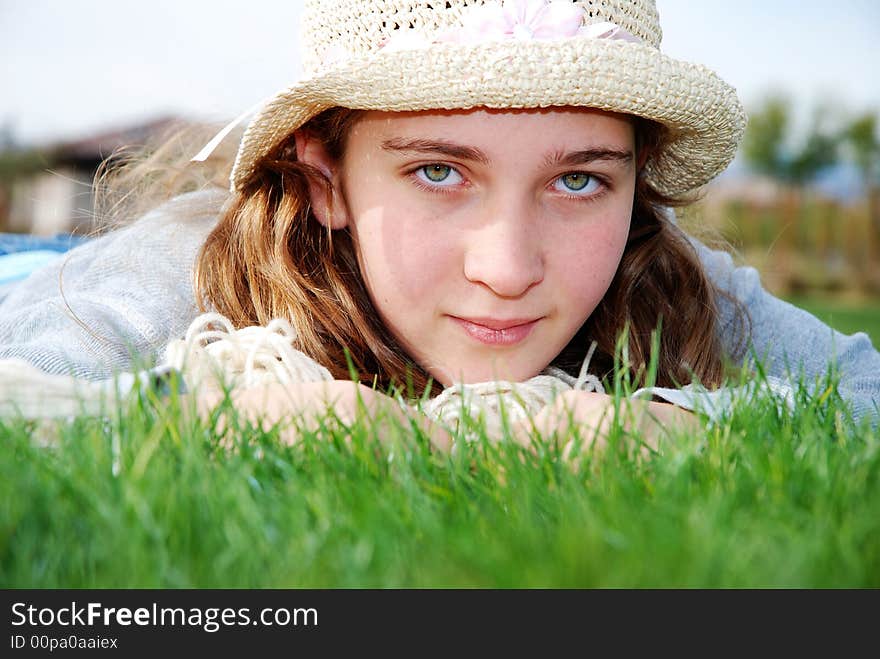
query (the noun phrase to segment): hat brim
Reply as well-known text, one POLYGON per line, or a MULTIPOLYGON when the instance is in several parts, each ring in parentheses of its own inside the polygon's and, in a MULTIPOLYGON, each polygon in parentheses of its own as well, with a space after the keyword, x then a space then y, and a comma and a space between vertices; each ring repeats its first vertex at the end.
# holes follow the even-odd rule
POLYGON ((326 109, 339 106, 353 109, 399 111, 447 109, 581 106, 640 116, 668 127, 666 146, 646 162, 645 177, 660 193, 675 196, 701 187, 726 168, 735 155, 747 121, 735 89, 706 67, 669 58, 650 46, 617 40, 573 38, 556 40, 504 41, 469 45, 442 43, 415 50, 379 51, 370 57, 340 64, 321 75, 304 78, 268 101, 246 127, 231 175, 232 190, 240 190, 253 173, 259 161, 308 120, 326 109))

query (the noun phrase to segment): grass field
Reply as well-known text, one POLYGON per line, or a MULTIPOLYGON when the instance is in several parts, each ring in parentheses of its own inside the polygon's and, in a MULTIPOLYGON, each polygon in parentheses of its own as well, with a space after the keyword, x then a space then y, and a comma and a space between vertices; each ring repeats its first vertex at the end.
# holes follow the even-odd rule
POLYGON ((276 434, 230 423, 225 432, 184 418, 175 404, 143 396, 107 419, 82 419, 58 424, 0 421, 0 587, 173 587, 880 587, 880 441, 873 431, 849 422, 831 386, 814 399, 801 391, 793 414, 781 413, 772 396, 742 401, 725 420, 688 437, 671 437, 657 454, 642 456, 618 433, 605 453, 585 452, 580 461, 566 463, 552 446, 536 445, 534 452, 507 443, 463 443, 453 456, 431 453, 424 438, 410 428, 384 434, 381 444, 367 421, 307 434, 295 448, 279 444, 276 434))

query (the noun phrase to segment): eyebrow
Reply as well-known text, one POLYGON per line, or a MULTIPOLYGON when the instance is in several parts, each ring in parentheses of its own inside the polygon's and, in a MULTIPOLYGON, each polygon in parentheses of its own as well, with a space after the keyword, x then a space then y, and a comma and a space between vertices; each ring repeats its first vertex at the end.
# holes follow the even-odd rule
POLYGON ((383 142, 381 146, 385 151, 406 152, 429 154, 438 154, 453 158, 478 162, 485 165, 490 164, 490 160, 486 154, 479 149, 441 140, 411 139, 393 138, 383 142))
MULTIPOLYGON (((384 141, 381 146, 386 151, 429 154, 438 154, 453 158, 478 162, 488 166, 491 162, 487 155, 479 149, 458 144, 443 140, 409 139, 393 138, 384 141)), ((633 152, 629 150, 621 150, 608 147, 594 147, 570 152, 559 151, 547 157, 545 164, 549 166, 574 166, 587 164, 601 160, 615 162, 624 165, 632 163, 634 159, 633 152)))
POLYGON ((623 165, 631 164, 634 160, 633 152, 629 150, 622 150, 606 147, 596 147, 570 152, 557 152, 548 158, 546 162, 547 166, 574 166, 588 164, 597 161, 609 161, 623 165))

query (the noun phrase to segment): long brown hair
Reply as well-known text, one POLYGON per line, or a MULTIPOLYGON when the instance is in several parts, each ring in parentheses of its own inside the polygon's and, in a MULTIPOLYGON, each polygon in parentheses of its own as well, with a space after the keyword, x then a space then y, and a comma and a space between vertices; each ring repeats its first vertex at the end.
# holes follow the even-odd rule
MULTIPOLYGON (((353 368, 360 381, 385 388, 396 384, 418 394, 432 384, 426 371, 413 362, 379 319, 360 275, 353 241, 347 229, 332 232, 311 215, 309 183, 331 186, 319 171, 297 160, 292 136, 263 161, 244 187, 234 194, 198 256, 195 282, 200 305, 226 315, 236 327, 265 324, 275 317, 286 317, 298 332, 298 348, 326 367, 336 379, 349 379, 353 368)), ((627 334, 628 367, 636 383, 642 383, 651 353, 651 334, 662 322, 656 385, 677 386, 696 379, 708 386, 718 386, 722 380, 723 358, 717 324, 717 295, 688 240, 662 209, 684 202, 660 195, 639 176, 628 243, 616 275, 604 299, 553 364, 575 375, 592 341, 597 345, 590 371, 605 376, 613 366, 616 343, 625 327, 627 334)), ((342 158, 348 133, 361 112, 336 107, 313 118, 302 129, 321 141, 332 159, 342 158)), ((637 152, 660 147, 665 130, 659 125, 635 118, 637 152)))

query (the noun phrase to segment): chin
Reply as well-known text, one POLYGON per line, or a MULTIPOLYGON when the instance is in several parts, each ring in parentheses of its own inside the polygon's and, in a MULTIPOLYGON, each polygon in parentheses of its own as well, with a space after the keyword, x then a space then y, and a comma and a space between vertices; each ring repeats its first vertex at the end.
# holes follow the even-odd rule
POLYGON ((492 381, 505 381, 522 382, 538 375, 543 369, 530 369, 526 367, 513 368, 507 367, 493 368, 489 366, 482 368, 469 368, 460 366, 456 369, 452 368, 443 368, 431 369, 431 376, 445 387, 460 383, 467 384, 473 384, 492 381), (452 376, 457 370, 457 376, 452 376))

